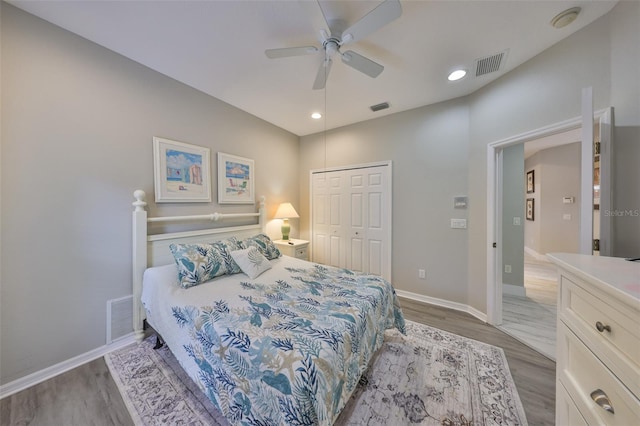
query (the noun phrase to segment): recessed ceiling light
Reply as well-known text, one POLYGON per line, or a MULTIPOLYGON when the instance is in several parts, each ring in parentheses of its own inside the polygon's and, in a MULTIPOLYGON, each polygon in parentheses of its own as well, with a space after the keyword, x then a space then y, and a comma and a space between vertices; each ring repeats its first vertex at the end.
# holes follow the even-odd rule
POLYGON ((456 81, 462 79, 466 74, 467 73, 466 70, 460 69, 454 71, 449 74, 448 79, 450 81, 456 81))
POLYGON ((321 118, 323 116, 320 113, 316 112, 315 112, 311 114, 311 118, 316 119, 316 120, 321 118))
POLYGON ((581 11, 581 7, 573 7, 562 12, 554 17, 550 22, 554 28, 559 29, 564 27, 572 23, 578 16, 581 11))

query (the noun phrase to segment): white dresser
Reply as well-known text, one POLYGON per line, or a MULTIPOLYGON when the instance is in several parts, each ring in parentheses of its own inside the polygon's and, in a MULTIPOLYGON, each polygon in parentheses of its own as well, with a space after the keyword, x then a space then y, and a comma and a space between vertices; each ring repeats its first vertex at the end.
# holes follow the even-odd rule
POLYGON ((559 287, 557 339, 556 396, 556 426, 591 425, 640 425, 640 263, 617 258, 560 253, 547 255, 559 268, 559 287))

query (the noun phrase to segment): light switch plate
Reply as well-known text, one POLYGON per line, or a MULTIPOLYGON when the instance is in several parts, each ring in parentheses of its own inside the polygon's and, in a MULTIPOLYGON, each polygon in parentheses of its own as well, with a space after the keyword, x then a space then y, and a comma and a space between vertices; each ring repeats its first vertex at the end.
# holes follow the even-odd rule
POLYGON ((461 209, 466 209, 468 200, 466 196, 456 196, 458 197, 454 197, 454 208, 461 209))
POLYGON ((451 219, 451 228, 454 229, 466 229, 467 227, 467 220, 465 219, 451 219))

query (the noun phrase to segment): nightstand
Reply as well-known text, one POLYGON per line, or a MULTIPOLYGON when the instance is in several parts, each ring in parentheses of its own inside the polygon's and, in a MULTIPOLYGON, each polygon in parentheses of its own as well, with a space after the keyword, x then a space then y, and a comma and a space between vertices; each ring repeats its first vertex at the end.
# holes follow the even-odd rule
POLYGON ((273 241, 282 254, 304 260, 308 260, 308 246, 309 242, 305 240, 291 239, 287 240, 275 240, 273 241))

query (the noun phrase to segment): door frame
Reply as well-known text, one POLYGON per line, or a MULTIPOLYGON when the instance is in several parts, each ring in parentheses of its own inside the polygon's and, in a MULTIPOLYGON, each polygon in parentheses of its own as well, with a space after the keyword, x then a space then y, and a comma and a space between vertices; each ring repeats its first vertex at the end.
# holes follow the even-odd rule
POLYGON ((389 241, 387 251, 387 263, 386 267, 389 272, 389 281, 391 281, 392 275, 392 269, 393 221, 393 175, 392 160, 357 164, 329 167, 317 169, 311 169, 309 172, 309 210, 310 221, 309 225, 310 231, 309 237, 310 241, 309 248, 309 259, 313 259, 313 237, 314 233, 313 206, 313 174, 332 172, 344 170, 349 170, 380 167, 388 167, 390 182, 389 187, 390 189, 388 210, 389 224, 388 235, 389 241))
MULTIPOLYGON (((493 142, 487 145, 487 279, 487 322, 492 325, 500 325, 502 321, 502 287, 498 281, 499 275, 497 271, 501 270, 502 248, 500 243, 495 249, 492 244, 501 242, 502 228, 501 216, 502 208, 502 187, 500 162, 502 149, 510 146, 572 130, 582 127, 583 117, 579 116, 493 142)), ((611 116, 612 106, 593 113, 593 123, 597 120, 601 122, 611 116)), ((583 169, 582 176, 582 188, 586 185, 593 187, 592 172, 586 174, 583 169), (585 183, 585 175, 590 176, 585 183)), ((601 170, 601 177, 604 172, 609 175, 606 179, 610 182, 610 170, 601 170)), ((602 194, 606 190, 610 195, 611 189, 601 187, 602 194)), ((594 161, 591 157, 591 169, 594 161)), ((584 156, 581 162, 586 161, 584 156)), ((581 225, 581 235, 583 234, 581 225)))

